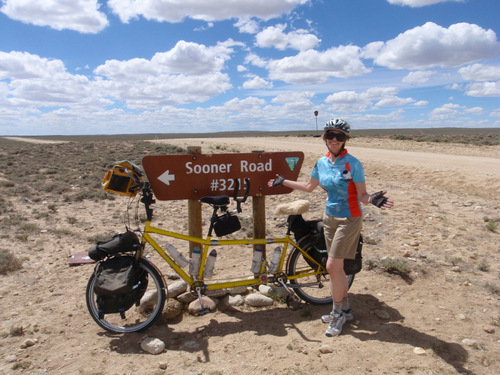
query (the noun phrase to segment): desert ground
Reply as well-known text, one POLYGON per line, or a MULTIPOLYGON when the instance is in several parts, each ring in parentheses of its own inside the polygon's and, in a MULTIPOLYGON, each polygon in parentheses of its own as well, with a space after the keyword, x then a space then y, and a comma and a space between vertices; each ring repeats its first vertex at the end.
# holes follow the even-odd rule
MULTIPOLYGON (((69 184, 46 166, 38 186, 44 198, 34 199, 30 190, 13 182, 11 172, 0 174, 2 198, 0 249, 8 251, 22 262, 19 269, 0 274, 0 374, 76 374, 89 375, 148 374, 209 375, 232 374, 283 374, 292 375, 325 374, 500 374, 500 247, 498 223, 500 219, 500 146, 484 146, 450 143, 445 144, 370 137, 350 140, 346 148, 363 163, 369 193, 384 189, 395 204, 392 210, 382 211, 373 206, 364 206, 364 269, 358 274, 349 293, 355 320, 346 324, 340 337, 325 337, 326 326, 318 319, 332 307, 304 305, 295 312, 277 299, 271 307, 259 308, 244 306, 218 310, 200 317, 185 312, 172 320, 162 319, 146 332, 123 335, 109 334, 94 323, 86 310, 85 287, 93 265, 68 266, 68 258, 73 254, 87 252, 92 234, 111 233, 125 230, 122 218, 128 198, 118 196, 113 199, 64 199, 64 195, 83 188, 79 181, 69 184), (141 342, 146 336, 161 339, 167 348, 155 356, 141 350, 141 342), (384 266, 384 259, 398 259, 405 269, 391 270, 384 266), (71 185, 68 192, 60 192, 53 186, 57 182, 71 185)), ((303 151, 305 155, 299 178, 306 180, 315 162, 326 150, 319 137, 228 137, 222 138, 164 139, 155 141, 158 145, 201 146, 204 153, 267 151, 303 151)), ((266 228, 269 236, 283 234, 284 219, 273 211, 278 203, 308 198, 312 205, 305 218, 321 218, 325 195, 318 189, 310 194, 300 192, 266 197, 266 228)), ((186 201, 164 201, 157 204, 155 221, 166 228, 187 231, 186 201)), ((34 159, 23 139, 9 139, 0 150, 6 164, 15 163, 17 158, 34 159)), ((216 273, 222 273, 228 262, 250 264, 252 255, 221 254, 222 262, 216 264, 216 273)), ((76 162, 76 155, 67 153, 63 158, 85 177, 84 167, 76 162)), ((251 204, 245 204, 241 214, 242 219, 251 217, 251 204)), ((31 160, 29 175, 41 172, 31 160)), ((168 273, 168 266, 155 262, 163 272, 168 273)), ((116 161, 126 158, 118 152, 116 161)))

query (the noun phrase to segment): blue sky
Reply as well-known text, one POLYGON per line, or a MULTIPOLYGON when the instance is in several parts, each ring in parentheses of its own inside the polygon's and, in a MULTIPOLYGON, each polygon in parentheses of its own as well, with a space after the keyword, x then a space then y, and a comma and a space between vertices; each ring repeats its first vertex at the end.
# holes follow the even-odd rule
POLYGON ((356 129, 447 127, 500 127, 500 0, 100 0, 0 0, 0 135, 46 135, 205 132, 241 130, 314 130, 333 117, 345 118, 356 129))

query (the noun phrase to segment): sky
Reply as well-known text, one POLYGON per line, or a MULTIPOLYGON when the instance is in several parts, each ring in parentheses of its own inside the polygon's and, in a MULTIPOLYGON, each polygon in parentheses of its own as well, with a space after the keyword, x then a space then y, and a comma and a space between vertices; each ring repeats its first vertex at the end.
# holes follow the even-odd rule
POLYGON ((59 135, 169 133, 202 133, 224 131, 253 131, 320 130, 331 118, 344 118, 355 129, 458 127, 476 128, 500 127, 500 0, 121 0, 0 0, 0 135, 59 135))

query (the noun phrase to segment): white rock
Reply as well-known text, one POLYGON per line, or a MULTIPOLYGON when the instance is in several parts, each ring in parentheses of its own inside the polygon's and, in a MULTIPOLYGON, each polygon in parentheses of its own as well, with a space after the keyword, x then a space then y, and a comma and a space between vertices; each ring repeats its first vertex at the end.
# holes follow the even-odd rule
POLYGON ((187 289, 188 285, 184 280, 180 280, 173 283, 167 287, 167 296, 170 298, 174 298, 185 292, 187 289))
MULTIPOLYGON (((212 311, 215 311, 217 304, 218 300, 217 299, 206 296, 202 296, 203 303, 205 308, 209 308, 211 312, 212 311)), ((189 313, 194 315, 198 314, 201 310, 201 304, 199 299, 197 298, 189 304, 188 309, 189 313)))
POLYGON ((322 345, 319 349, 320 353, 324 354, 333 353, 333 348, 329 345, 322 345))
POLYGON ((466 338, 462 340, 462 343, 467 346, 476 346, 477 344, 477 342, 475 340, 466 338))
POLYGON ((246 286, 238 286, 240 287, 236 287, 228 289, 229 294, 233 295, 240 294, 244 294, 248 293, 248 287, 246 286))
POLYGON ((267 296, 268 296, 273 293, 273 288, 270 286, 262 284, 263 285, 259 285, 258 289, 261 294, 267 296))
POLYGON ((229 306, 239 306, 243 305, 245 301, 242 295, 233 295, 235 296, 230 295, 229 294, 227 302, 229 306))
POLYGON ((250 306, 254 307, 258 307, 271 306, 273 303, 273 299, 269 297, 263 295, 259 293, 255 293, 248 295, 245 299, 245 303, 250 306))
POLYGON ((159 362, 159 364, 158 364, 160 369, 165 370, 167 369, 168 365, 168 363, 166 362, 159 362))
POLYGON ((159 354, 164 351, 165 347, 165 346, 164 342, 157 338, 153 338, 147 337, 141 343, 141 348, 145 351, 149 353, 154 355, 159 354))
POLYGON ((221 298, 228 294, 228 291, 225 289, 218 289, 214 290, 210 290, 206 292, 206 295, 210 297, 217 298, 221 298))
POLYGON ((155 305, 157 301, 157 297, 158 295, 156 290, 148 290, 140 300, 140 304, 138 309, 141 313, 147 310, 151 307, 155 305))
POLYGON ((21 348, 25 348, 33 346, 36 344, 36 340, 34 339, 29 338, 27 339, 21 344, 21 348))
POLYGON ((189 291, 187 291, 177 296, 177 300, 183 303, 188 304, 196 299, 196 297, 189 291))
POLYGON ((414 353, 418 355, 425 355, 426 353, 426 352, 423 348, 419 347, 415 347, 413 350, 414 353))

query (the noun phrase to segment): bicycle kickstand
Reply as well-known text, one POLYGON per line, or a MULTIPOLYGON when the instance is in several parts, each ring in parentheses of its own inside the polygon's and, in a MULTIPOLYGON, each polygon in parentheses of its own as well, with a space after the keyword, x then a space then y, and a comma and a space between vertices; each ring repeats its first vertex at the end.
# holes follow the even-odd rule
POLYGON ((211 312, 211 309, 207 307, 204 306, 204 303, 202 297, 201 288, 202 287, 198 286, 194 288, 198 296, 200 303, 200 311, 198 311, 197 315, 200 316, 206 315, 207 314, 211 312))

